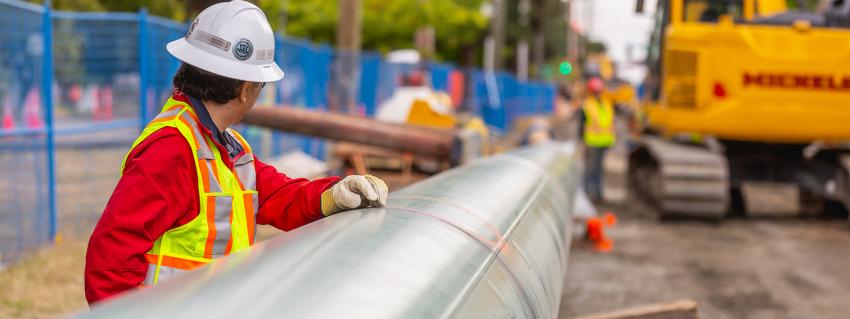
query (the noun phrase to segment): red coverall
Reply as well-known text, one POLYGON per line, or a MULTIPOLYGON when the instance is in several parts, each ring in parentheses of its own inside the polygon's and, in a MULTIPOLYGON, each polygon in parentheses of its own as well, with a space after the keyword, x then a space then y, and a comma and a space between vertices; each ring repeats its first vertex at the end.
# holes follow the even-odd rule
MULTIPOLYGON (((197 173, 189 144, 176 128, 164 128, 154 133, 136 147, 129 155, 122 175, 90 239, 87 252, 84 278, 86 298, 90 304, 139 286, 146 276, 148 265, 143 256, 164 232, 189 222, 199 214, 199 195, 197 189, 197 173)), ((300 178, 290 178, 255 158, 259 206, 256 223, 267 224, 286 231, 299 227, 323 217, 321 210, 321 194, 341 178, 331 177, 310 181, 300 178)), ((232 169, 232 159, 224 156, 224 161, 232 169)), ((228 154, 223 145, 216 144, 222 154, 228 154)), ((209 136, 211 131, 201 125, 202 132, 209 136)))

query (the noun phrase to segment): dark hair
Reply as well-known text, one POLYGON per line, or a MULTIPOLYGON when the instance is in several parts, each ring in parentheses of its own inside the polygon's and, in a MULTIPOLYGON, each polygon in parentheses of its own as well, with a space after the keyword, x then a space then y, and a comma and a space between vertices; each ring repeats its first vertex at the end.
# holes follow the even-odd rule
POLYGON ((234 99, 238 96, 240 88, 244 81, 229 78, 211 73, 183 62, 173 78, 173 85, 177 89, 188 96, 202 100, 207 100, 222 104, 234 99))

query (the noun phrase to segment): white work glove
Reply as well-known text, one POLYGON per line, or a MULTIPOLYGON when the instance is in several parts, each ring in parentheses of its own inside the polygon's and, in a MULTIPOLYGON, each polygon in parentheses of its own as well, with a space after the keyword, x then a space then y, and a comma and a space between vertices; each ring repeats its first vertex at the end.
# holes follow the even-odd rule
POLYGON ((351 175, 344 178, 322 194, 321 200, 322 211, 325 217, 342 211, 368 207, 381 207, 385 205, 388 197, 388 188, 384 181, 374 176, 368 175, 351 175))

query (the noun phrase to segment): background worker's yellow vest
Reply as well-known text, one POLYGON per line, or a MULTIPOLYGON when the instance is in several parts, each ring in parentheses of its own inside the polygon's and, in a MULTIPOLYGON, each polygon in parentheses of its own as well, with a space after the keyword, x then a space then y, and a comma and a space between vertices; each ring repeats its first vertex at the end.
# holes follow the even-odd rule
POLYGON ((134 143, 133 148, 159 129, 170 127, 176 128, 186 140, 191 148, 198 176, 199 214, 190 222, 166 231, 154 244, 151 250, 146 253, 145 257, 149 264, 148 273, 142 285, 154 285, 181 272, 187 271, 201 266, 216 258, 248 248, 253 244, 257 207, 256 174, 251 149, 247 142, 235 131, 227 129, 226 133, 236 137, 245 150, 244 154, 234 160, 233 171, 222 160, 222 155, 209 136, 204 136, 199 128, 199 122, 193 109, 187 103, 170 98, 158 116, 148 124, 134 143))
POLYGON ((600 148, 609 147, 615 143, 614 118, 613 108, 608 100, 590 97, 585 100, 582 106, 585 115, 584 136, 584 141, 587 146, 600 148))

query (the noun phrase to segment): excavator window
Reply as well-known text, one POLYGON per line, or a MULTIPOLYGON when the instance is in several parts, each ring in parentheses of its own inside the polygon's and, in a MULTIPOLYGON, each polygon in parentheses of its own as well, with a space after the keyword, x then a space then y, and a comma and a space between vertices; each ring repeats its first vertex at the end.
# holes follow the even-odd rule
POLYGON ((712 23, 717 22, 721 15, 731 15, 734 20, 740 20, 743 16, 743 5, 744 0, 684 0, 684 9, 683 20, 686 22, 697 22, 712 23))
POLYGON ((661 63, 664 47, 664 35, 669 22, 670 16, 668 8, 669 2, 666 0, 659 0, 655 13, 654 26, 650 38, 647 55, 647 62, 648 74, 644 84, 644 89, 650 100, 655 101, 660 99, 661 89, 661 80, 660 76, 661 68, 661 63))

